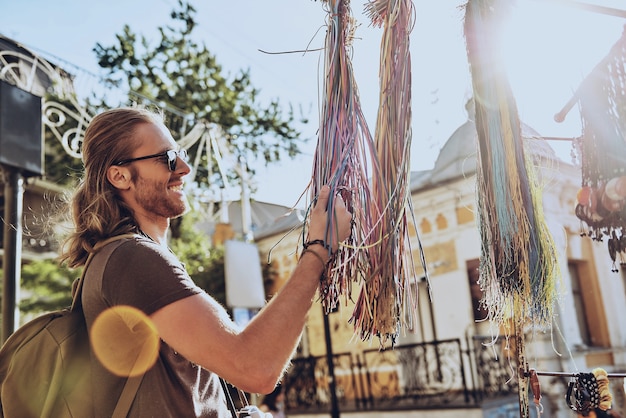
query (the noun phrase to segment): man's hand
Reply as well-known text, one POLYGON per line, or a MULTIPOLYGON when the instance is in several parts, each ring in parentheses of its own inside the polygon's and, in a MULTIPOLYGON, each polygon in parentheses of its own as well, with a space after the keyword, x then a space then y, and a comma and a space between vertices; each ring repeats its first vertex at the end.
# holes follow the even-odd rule
POLYGON ((332 224, 328 230, 329 236, 326 236, 327 224, 330 215, 327 211, 328 203, 330 196, 330 187, 325 185, 321 188, 315 205, 310 214, 308 236, 308 241, 323 240, 330 249, 334 252, 338 249, 339 243, 348 238, 351 232, 352 222, 352 214, 347 210, 346 205, 342 198, 339 194, 335 195, 333 200, 332 215, 331 219, 332 224))

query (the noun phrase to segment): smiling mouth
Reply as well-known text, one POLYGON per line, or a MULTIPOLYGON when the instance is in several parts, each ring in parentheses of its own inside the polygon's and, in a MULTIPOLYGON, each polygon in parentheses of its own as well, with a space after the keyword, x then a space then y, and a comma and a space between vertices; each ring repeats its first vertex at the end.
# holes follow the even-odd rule
POLYGON ((183 190, 183 185, 175 185, 177 186, 172 186, 168 187, 169 190, 178 192, 182 192, 183 190))

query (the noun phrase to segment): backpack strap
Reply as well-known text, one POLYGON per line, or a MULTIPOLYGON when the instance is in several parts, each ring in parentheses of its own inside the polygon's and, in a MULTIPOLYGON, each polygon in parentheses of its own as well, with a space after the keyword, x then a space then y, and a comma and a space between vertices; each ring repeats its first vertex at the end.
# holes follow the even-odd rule
POLYGON ((220 377, 220 382, 225 395, 227 399, 228 407, 231 413, 232 417, 238 417, 238 413, 231 395, 231 393, 227 383, 224 379, 220 377))
POLYGON ((90 252, 83 268, 82 274, 72 287, 73 287, 73 297, 72 304, 70 310, 76 309, 81 303, 81 299, 83 283, 86 273, 88 267, 94 255, 103 247, 112 242, 123 239, 128 238, 132 238, 136 236, 136 234, 124 234, 120 235, 114 236, 102 241, 97 242, 94 247, 92 252, 90 252))
POLYGON ((139 387, 144 375, 143 372, 141 375, 129 377, 126 382, 123 389, 111 418, 126 418, 139 387))
MULTIPOLYGON (((256 407, 249 404, 247 397, 244 391, 228 383, 221 377, 219 377, 223 391, 224 391, 227 401, 228 407, 230 411, 233 418, 236 418, 240 416, 248 416, 244 412, 250 412, 254 407, 256 410, 256 407), (233 387, 237 392, 242 406, 242 410, 238 411, 233 400, 231 392, 230 387, 233 387)), ((249 414, 249 416, 256 416, 257 415, 249 414)))
MULTIPOLYGON (((130 377, 127 379, 112 416, 112 418, 126 418, 137 392, 145 372, 136 374, 137 360, 131 370, 130 377)), ((81 300, 83 283, 85 278, 87 269, 95 254, 103 247, 112 242, 126 238, 133 238, 137 234, 124 234, 111 237, 105 240, 99 242, 94 246, 94 250, 89 254, 84 266, 83 271, 75 286, 71 308, 72 311, 81 305, 81 300)), ((142 350, 136 359, 142 358, 143 352, 149 344, 144 344, 142 350)))

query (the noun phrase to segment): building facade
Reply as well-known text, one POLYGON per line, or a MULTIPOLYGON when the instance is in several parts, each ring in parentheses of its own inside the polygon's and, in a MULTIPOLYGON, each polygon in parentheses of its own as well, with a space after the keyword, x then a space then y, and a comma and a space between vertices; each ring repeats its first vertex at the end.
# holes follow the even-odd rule
MULTIPOLYGON (((417 242, 417 232, 423 245, 429 276, 428 282, 418 266, 413 284, 419 288, 418 320, 414 327, 400 337, 395 348, 380 350, 378 340, 360 341, 349 323, 352 305, 348 302, 328 317, 336 392, 335 407, 330 391, 327 355, 328 345, 321 306, 316 303, 312 309, 299 354, 285 380, 289 416, 327 416, 329 409, 338 408, 344 416, 458 416, 460 408, 465 416, 519 417, 520 392, 517 381, 516 339, 495 338, 501 331, 487 320, 479 302, 483 294, 477 283, 481 244, 477 222, 476 169, 477 134, 474 123, 469 120, 454 132, 442 149, 432 170, 411 173, 412 202, 416 224, 412 232, 415 265, 420 266, 417 242), (290 385, 298 389, 290 392, 290 385)), ((591 240, 573 211, 581 182, 579 168, 558 158, 545 140, 528 126, 523 126, 526 151, 533 155, 544 189, 543 199, 544 215, 557 247, 561 275, 558 301, 551 329, 528 329, 523 342, 528 368, 538 370, 544 416, 565 417, 576 415, 565 402, 568 385, 580 373, 603 367, 609 374, 614 410, 624 413, 626 406, 623 374, 626 370, 626 321, 626 295, 624 263, 615 272, 604 242, 591 240)), ((296 263, 300 236, 288 228, 277 230, 270 227, 255 234, 261 253, 271 253, 282 281, 286 280, 296 263)), ((527 388, 531 416, 536 416, 532 390, 527 388)))

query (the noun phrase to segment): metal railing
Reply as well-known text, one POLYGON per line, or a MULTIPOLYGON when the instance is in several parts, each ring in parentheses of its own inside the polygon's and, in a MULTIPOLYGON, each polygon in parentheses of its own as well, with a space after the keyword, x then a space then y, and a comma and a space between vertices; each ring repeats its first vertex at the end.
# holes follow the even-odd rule
MULTIPOLYGON (((339 410, 349 412, 368 410, 407 410, 429 408, 447 408, 478 407, 484 400, 509 396, 517 392, 517 383, 513 376, 512 361, 499 344, 491 344, 491 337, 474 337, 463 347, 461 338, 405 345, 382 351, 375 349, 359 352, 341 353, 333 355, 334 377, 339 410)), ((288 413, 318 413, 328 411, 331 405, 330 380, 326 356, 311 356, 293 359, 291 368, 283 380, 286 397, 286 405, 288 413)))

